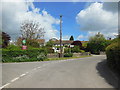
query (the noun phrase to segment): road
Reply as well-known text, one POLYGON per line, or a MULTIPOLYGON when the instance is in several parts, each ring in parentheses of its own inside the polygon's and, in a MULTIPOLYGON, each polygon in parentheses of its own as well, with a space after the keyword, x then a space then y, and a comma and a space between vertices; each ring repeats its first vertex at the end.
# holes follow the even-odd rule
POLYGON ((2 84, 3 84, 1 88, 112 88, 117 87, 118 78, 107 68, 106 63, 105 61, 106 57, 105 55, 97 55, 95 56, 89 57, 76 59, 66 60, 49 61, 39 62, 33 62, 15 63, 4 63, 2 66, 3 73, 2 74, 2 84))

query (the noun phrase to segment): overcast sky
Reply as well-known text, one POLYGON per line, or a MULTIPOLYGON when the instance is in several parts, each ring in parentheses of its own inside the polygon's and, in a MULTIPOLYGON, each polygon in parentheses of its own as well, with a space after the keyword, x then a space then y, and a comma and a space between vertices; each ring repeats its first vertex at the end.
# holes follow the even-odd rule
MULTIPOLYGON (((105 35, 106 39, 107 37, 111 37, 114 38, 114 35, 116 35, 118 31, 118 3, 114 2, 99 2, 101 1, 97 2, 78 2, 74 0, 71 2, 50 2, 52 3, 45 2, 47 3, 41 2, 33 2, 33 0, 30 2, 24 2, 24 0, 17 0, 23 2, 15 2, 12 0, 14 2, 3 2, 2 5, 2 10, 0 10, 0 13, 2 13, 2 30, 8 33, 9 33, 12 38, 12 39, 17 38, 20 36, 20 27, 21 23, 25 20, 34 20, 40 23, 43 28, 44 26, 45 30, 45 39, 48 40, 54 37, 59 39, 59 15, 62 14, 63 16, 63 24, 62 22, 63 28, 62 26, 63 32, 63 39, 69 39, 70 36, 73 35, 76 41, 77 40, 88 40, 89 37, 97 33, 98 32, 100 32, 105 35)), ((1 24, 0 26, 1 28, 1 24)))

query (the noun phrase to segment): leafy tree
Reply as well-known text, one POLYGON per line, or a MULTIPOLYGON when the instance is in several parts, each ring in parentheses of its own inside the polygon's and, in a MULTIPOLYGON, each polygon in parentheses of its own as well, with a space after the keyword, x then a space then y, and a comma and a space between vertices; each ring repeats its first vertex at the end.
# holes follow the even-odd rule
POLYGON ((80 52, 80 47, 78 46, 73 46, 75 47, 71 48, 71 52, 74 53, 75 52, 76 53, 80 52))
POLYGON ((72 35, 69 40, 72 41, 74 41, 74 37, 72 35))
POLYGON ((30 46, 35 48, 39 48, 40 47, 39 43, 35 40, 33 40, 29 39, 28 41, 27 39, 27 44, 25 45, 30 46))
POLYGON ((48 47, 52 47, 54 45, 54 41, 48 41, 46 45, 48 47))
POLYGON ((5 48, 7 47, 9 42, 11 38, 7 33, 3 32, 2 33, 2 47, 5 48))
POLYGON ((105 51, 106 45, 107 47, 109 43, 110 42, 106 40, 104 36, 104 35, 99 32, 98 31, 98 35, 97 33, 96 35, 89 38, 89 41, 87 45, 87 49, 92 53, 95 54, 99 54, 100 51, 105 51))
POLYGON ((41 28, 43 27, 37 22, 33 21, 24 21, 21 26, 21 30, 20 30, 22 34, 22 37, 28 39, 28 40, 31 39, 39 39, 43 37, 44 37, 44 32, 45 34, 44 29, 45 28, 41 28))

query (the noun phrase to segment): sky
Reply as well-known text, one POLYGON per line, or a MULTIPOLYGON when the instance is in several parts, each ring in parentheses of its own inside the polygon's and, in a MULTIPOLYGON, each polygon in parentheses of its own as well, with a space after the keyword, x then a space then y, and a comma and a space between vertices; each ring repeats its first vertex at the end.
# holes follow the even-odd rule
POLYGON ((0 10, 1 13, 2 11, 2 25, 0 25, 1 26, 2 26, 3 31, 7 32, 12 38, 13 39, 15 39, 19 37, 20 35, 20 27, 21 23, 25 20, 34 20, 40 23, 43 28, 44 26, 46 32, 44 37, 46 40, 47 41, 52 38, 56 38, 59 39, 59 34, 60 28, 59 21, 60 23, 59 16, 59 15, 63 15, 62 22, 62 31, 63 37, 62 35, 63 40, 69 40, 70 36, 73 35, 75 40, 85 41, 90 39, 89 38, 89 37, 94 35, 99 32, 100 32, 105 35, 106 39, 108 37, 114 38, 118 31, 118 9, 117 5, 119 5, 115 2, 71 2, 32 2, 34 1, 28 2, 23 2, 25 1, 21 2, 3 2, 2 5, 2 10, 0 10))

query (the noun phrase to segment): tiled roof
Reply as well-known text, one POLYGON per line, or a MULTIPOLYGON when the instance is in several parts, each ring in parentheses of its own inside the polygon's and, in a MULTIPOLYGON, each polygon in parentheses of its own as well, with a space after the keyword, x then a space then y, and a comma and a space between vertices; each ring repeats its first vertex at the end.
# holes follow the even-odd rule
MULTIPOLYGON (((33 39, 31 40, 36 40, 37 42, 41 44, 44 43, 45 43, 45 39, 33 39)), ((21 44, 22 39, 23 38, 18 38, 18 39, 21 44)))
POLYGON ((86 43, 90 41, 88 41, 81 41, 81 43, 86 43))
POLYGON ((45 39, 37 39, 35 40, 39 43, 45 43, 45 39))
MULTIPOLYGON (((62 40, 62 44, 70 44, 74 41, 67 40, 62 40)), ((56 40, 58 41, 54 41, 54 44, 60 44, 60 40, 56 40)))

